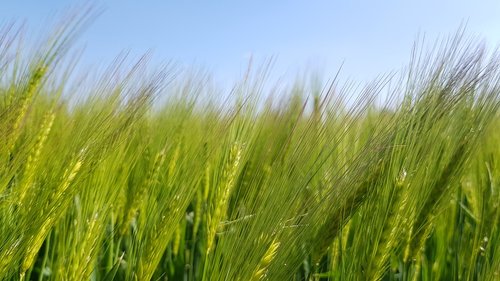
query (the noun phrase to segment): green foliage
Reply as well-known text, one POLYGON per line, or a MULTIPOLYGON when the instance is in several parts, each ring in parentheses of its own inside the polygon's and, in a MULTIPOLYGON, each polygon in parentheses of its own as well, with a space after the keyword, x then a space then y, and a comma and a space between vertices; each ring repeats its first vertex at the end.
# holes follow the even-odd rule
POLYGON ((441 49, 415 56, 400 80, 380 78, 360 91, 334 84, 308 98, 308 88, 296 85, 287 96, 289 100, 276 103, 272 97, 262 103, 262 78, 249 76, 234 88, 233 95, 222 105, 201 98, 215 94, 205 80, 181 75, 169 65, 151 72, 145 56, 129 68, 121 58, 94 83, 87 81, 72 83, 60 78, 71 73, 70 43, 89 18, 85 16, 73 19, 67 29, 58 29, 32 57, 18 46, 19 34, 13 25, 0 32, 0 275, 3 280, 460 280, 498 280, 500 276, 500 131, 500 59, 457 34, 441 49), (385 93, 390 81, 398 84, 385 93), (386 97, 386 103, 376 102, 378 97, 386 97), (77 89, 78 95, 71 96, 70 89, 77 89), (166 100, 157 99, 165 93, 166 100))

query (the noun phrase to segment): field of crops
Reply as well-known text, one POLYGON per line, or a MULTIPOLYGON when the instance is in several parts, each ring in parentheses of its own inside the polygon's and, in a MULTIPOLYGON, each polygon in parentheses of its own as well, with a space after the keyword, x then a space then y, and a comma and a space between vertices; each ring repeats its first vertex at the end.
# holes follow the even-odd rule
POLYGON ((415 48, 408 67, 395 76, 380 78, 361 89, 334 81, 318 91, 300 83, 271 94, 258 73, 249 73, 221 103, 218 92, 194 75, 182 74, 171 66, 150 68, 147 56, 131 64, 123 58, 96 75, 71 76, 74 64, 71 46, 82 22, 77 20, 58 30, 34 50, 22 47, 22 34, 13 25, 0 29, 0 276, 2 280, 432 280, 500 280, 500 57, 458 34, 443 41, 439 48, 415 48))

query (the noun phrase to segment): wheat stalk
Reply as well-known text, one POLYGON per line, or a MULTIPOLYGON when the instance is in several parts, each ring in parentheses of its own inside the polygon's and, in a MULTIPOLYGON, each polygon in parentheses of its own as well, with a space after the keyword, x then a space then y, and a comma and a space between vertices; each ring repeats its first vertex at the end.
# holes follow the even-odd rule
POLYGON ((269 247, 262 258, 249 281, 257 281, 265 279, 267 270, 277 253, 278 247, 279 249, 280 243, 275 239, 274 238, 269 247))
POLYGON ((221 190, 222 192, 215 205, 214 212, 209 216, 207 220, 208 224, 207 231, 207 256, 213 248, 213 244, 215 239, 215 235, 219 226, 220 221, 222 221, 226 215, 228 202, 235 182, 236 174, 240 164, 240 159, 242 150, 239 144, 235 144, 230 148, 229 160, 227 164, 224 169, 224 179, 221 190))

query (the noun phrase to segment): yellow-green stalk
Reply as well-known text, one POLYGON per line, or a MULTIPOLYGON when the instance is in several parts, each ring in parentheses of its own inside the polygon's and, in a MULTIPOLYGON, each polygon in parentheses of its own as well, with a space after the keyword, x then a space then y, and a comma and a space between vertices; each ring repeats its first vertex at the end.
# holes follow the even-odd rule
POLYGON ((402 215, 405 209, 408 199, 408 192, 406 192, 405 185, 406 171, 403 171, 395 182, 394 194, 390 205, 391 207, 382 232, 380 236, 380 240, 369 271, 368 276, 370 280, 380 280, 384 271, 386 263, 389 259, 392 251, 398 240, 398 236, 400 232, 400 223, 404 217, 402 215), (404 192, 405 196, 401 196, 404 192))
POLYGON ((127 234, 126 233, 130 224, 133 220, 141 206, 147 198, 148 191, 156 182, 159 175, 161 166, 162 166, 165 159, 165 151, 163 148, 156 156, 152 167, 149 171, 146 177, 145 181, 141 186, 138 192, 134 198, 128 210, 120 230, 121 235, 127 234))
POLYGON ((46 115, 42 124, 40 133, 38 136, 31 154, 29 156, 26 164, 24 173, 20 187, 19 194, 19 204, 21 207, 24 203, 24 200, 29 189, 33 182, 35 175, 35 170, 42 150, 46 140, 50 132, 53 122, 55 118, 55 114, 51 111, 46 114, 46 115))
MULTIPOLYGON (((47 235, 51 229, 54 224, 56 220, 60 215, 60 213, 55 213, 51 212, 49 216, 43 223, 38 231, 27 239, 27 248, 26 253, 21 265, 21 274, 23 275, 34 264, 35 258, 47 235)), ((82 157, 75 162, 75 163, 71 169, 66 171, 63 181, 57 190, 53 200, 56 201, 60 200, 62 196, 67 190, 72 183, 79 171, 82 165, 82 157)), ((59 210, 51 210, 54 211, 61 211, 59 210)))
POLYGON ((9 154, 13 151, 14 146, 20 134, 20 128, 28 109, 34 95, 39 88, 43 78, 47 72, 47 66, 43 65, 37 68, 30 78, 26 90, 22 94, 20 98, 18 107, 16 111, 15 110, 16 115, 11 128, 9 142, 9 154))
POLYGON ((274 239, 264 255, 261 260, 250 279, 250 281, 256 281, 263 280, 265 277, 269 266, 275 257, 280 244, 276 239, 274 239))
POLYGON ((220 223, 226 215, 229 200, 234 184, 236 178, 236 174, 240 164, 240 160, 242 149, 238 144, 234 144, 231 148, 229 156, 229 160, 227 164, 224 168, 224 180, 222 184, 221 192, 217 201, 216 200, 215 208, 213 214, 209 215, 207 220, 208 222, 207 233, 207 256, 212 249, 215 238, 216 233, 220 223))

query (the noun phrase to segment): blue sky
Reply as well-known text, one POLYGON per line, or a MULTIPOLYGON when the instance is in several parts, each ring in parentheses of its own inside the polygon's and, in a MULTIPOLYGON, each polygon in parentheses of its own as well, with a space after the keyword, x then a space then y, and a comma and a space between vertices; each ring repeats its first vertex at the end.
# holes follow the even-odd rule
MULTIPOLYGON (((500 1, 490 0, 469 1, 463 0, 423 1, 222 1, 148 1, 105 0, 93 2, 104 11, 86 31, 77 43, 81 46, 85 45, 84 64, 109 63, 120 51, 129 50, 134 57, 149 50, 153 51, 155 60, 173 60, 181 64, 204 68, 211 72, 218 81, 231 82, 239 78, 245 70, 250 56, 258 63, 271 57, 275 58, 273 75, 291 77, 304 71, 319 72, 326 78, 331 77, 343 62, 343 76, 360 82, 367 81, 379 74, 400 68, 408 61, 412 44, 418 34, 424 34, 429 41, 451 34, 463 23, 467 21, 467 33, 483 37, 492 48, 500 43, 500 1)), ((0 11, 0 23, 12 20, 26 21, 29 30, 34 33, 43 30, 71 5, 70 1, 17 0, 3 2, 0 11)))

